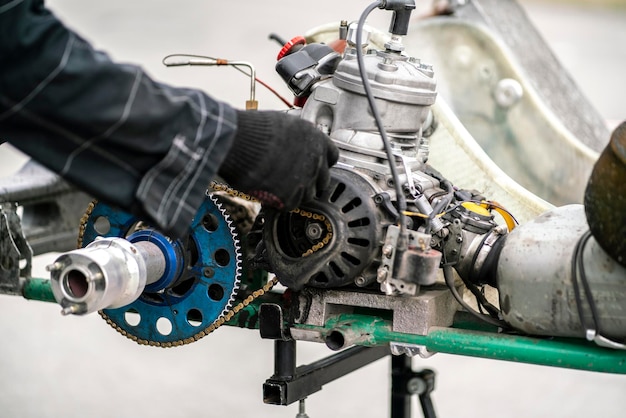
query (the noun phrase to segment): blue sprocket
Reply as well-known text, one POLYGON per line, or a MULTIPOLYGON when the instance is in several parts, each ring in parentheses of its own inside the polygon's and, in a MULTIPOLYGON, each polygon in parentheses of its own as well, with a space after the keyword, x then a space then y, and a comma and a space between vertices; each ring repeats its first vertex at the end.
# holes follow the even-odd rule
POLYGON ((142 224, 135 216, 100 202, 95 204, 85 222, 82 243, 84 247, 99 236, 110 237, 123 237, 131 241, 148 239, 162 248, 167 255, 167 264, 163 279, 154 286, 148 286, 137 300, 126 306, 115 309, 106 309, 100 312, 110 325, 126 336, 141 344, 168 347, 192 342, 207 334, 211 326, 230 309, 239 286, 241 271, 241 252, 238 238, 229 217, 215 197, 209 195, 199 209, 190 227, 188 237, 184 240, 173 241, 150 227, 142 224))

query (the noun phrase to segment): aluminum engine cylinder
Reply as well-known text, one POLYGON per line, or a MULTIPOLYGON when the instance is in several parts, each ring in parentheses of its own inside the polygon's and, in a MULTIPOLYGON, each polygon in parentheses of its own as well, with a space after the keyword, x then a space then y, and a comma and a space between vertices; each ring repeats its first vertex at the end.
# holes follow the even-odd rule
MULTIPOLYGON (((421 64, 418 60, 398 54, 379 51, 364 57, 367 76, 377 103, 378 110, 388 134, 398 151, 407 157, 424 160, 428 157, 418 158, 423 126, 429 115, 429 108, 436 100, 436 83, 431 67, 421 64)), ((363 154, 360 150, 383 151, 383 146, 375 119, 370 109, 361 78, 354 49, 348 49, 332 78, 321 81, 314 86, 311 94, 302 110, 301 117, 312 122, 337 142, 351 145, 349 149, 342 148, 342 156, 345 161, 358 166, 358 161, 377 162, 379 158, 363 154)), ((386 169, 387 163, 381 166, 386 169)))
POLYGON ((149 242, 141 242, 134 244, 122 238, 102 238, 94 241, 84 248, 75 250, 62 255, 47 268, 51 273, 51 287, 56 300, 63 308, 62 314, 85 314, 108 308, 116 308, 130 304, 140 296, 146 285, 159 279, 165 268, 164 256, 157 246, 149 242))

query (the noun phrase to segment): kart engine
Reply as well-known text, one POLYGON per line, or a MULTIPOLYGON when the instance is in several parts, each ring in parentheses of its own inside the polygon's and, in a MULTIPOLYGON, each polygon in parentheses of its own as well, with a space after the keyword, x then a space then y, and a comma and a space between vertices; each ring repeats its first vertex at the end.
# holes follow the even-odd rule
MULTIPOLYGON (((398 36, 385 45, 385 51, 369 51, 364 57, 365 70, 393 151, 393 162, 389 160, 361 81, 354 30, 352 26, 347 32, 347 45, 342 59, 330 46, 317 43, 293 48, 278 61, 277 69, 299 99, 307 98, 304 106, 297 111, 303 119, 310 121, 330 136, 341 150, 339 163, 332 171, 331 186, 302 208, 308 217, 298 213, 268 212, 264 233, 268 260, 282 283, 295 290, 303 287, 334 288, 350 285, 365 287, 378 283, 385 295, 417 294, 421 285, 432 285, 436 279, 443 252, 446 262, 462 261, 465 248, 480 246, 487 236, 507 233, 498 227, 489 211, 480 205, 481 197, 469 191, 456 190, 449 181, 427 164, 429 151, 429 136, 435 124, 430 109, 436 98, 436 83, 432 67, 402 53, 403 48, 398 36), (401 183, 400 193, 406 201, 406 209, 399 213, 397 180, 401 183), (398 176, 393 175, 390 164, 395 165, 398 176), (397 225, 402 217, 405 231, 397 225)), ((468 275, 473 268, 462 263, 458 266, 468 275)), ((473 269, 480 271, 482 265, 474 265, 473 269)))

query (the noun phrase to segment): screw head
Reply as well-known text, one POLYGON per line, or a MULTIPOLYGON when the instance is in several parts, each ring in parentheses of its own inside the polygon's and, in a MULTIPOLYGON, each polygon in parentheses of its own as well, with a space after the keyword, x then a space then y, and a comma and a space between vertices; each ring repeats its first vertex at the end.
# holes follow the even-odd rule
POLYGON ((388 272, 387 268, 383 267, 382 267, 378 269, 377 274, 377 280, 380 284, 381 283, 387 278, 388 272))
POLYGON ((410 379, 407 383, 407 391, 412 394, 420 394, 425 392, 426 388, 426 384, 422 379, 415 377, 410 379))
POLYGON ((307 238, 314 240, 317 239, 321 238, 323 231, 321 227, 318 223, 312 223, 307 226, 306 231, 307 238))

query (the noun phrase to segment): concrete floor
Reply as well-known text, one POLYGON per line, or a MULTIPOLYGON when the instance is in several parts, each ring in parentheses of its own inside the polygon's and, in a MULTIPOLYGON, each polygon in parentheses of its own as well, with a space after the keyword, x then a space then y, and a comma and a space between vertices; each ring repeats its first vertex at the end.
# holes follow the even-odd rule
MULTIPOLYGON (((298 408, 263 405, 261 398, 261 384, 272 372, 272 343, 259 338, 256 332, 227 327, 190 346, 167 350, 138 346, 114 332, 97 316, 61 318, 58 306, 3 296, 0 303, 0 417, 206 417, 294 417, 298 408)), ((218 97, 243 108, 249 83, 236 72, 225 68, 163 68, 159 62, 165 54, 184 52, 251 61, 257 66, 259 76, 289 96, 273 69, 277 46, 265 39, 270 31, 289 38, 317 25, 342 19, 354 20, 368 2, 319 0, 311 11, 297 3, 277 0, 212 3, 196 0, 175 3, 161 0, 89 2, 78 0, 53 0, 47 4, 83 35, 119 60, 140 63, 156 78, 170 83, 201 87, 218 97)), ((587 417, 622 417, 626 408, 626 377, 575 371, 439 354, 428 360, 414 359, 414 367, 429 367, 439 371, 434 400, 440 417, 587 417)), ((622 80, 626 69, 626 15, 623 9, 610 11, 584 6, 528 4, 528 12, 604 118, 612 121, 625 118, 626 83, 622 80)), ((388 412, 389 360, 382 360, 329 385, 306 402, 310 417, 384 417, 388 412)), ((13 172, 23 160, 4 145, 1 151, 0 176, 13 172)), ((299 346, 299 361, 305 364, 329 353, 323 346, 304 343, 299 346)), ((260 89, 259 96, 261 108, 281 108, 278 101, 260 89)), ((38 257, 35 275, 44 276, 43 267, 52 256, 38 257)), ((374 15, 372 23, 385 29, 388 16, 381 13, 374 15)))

